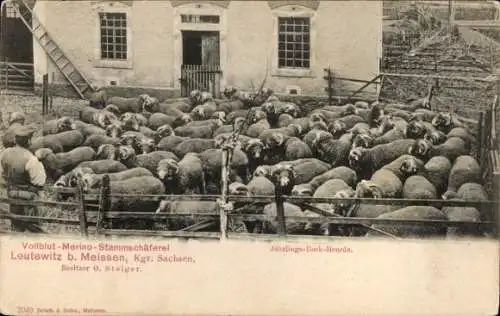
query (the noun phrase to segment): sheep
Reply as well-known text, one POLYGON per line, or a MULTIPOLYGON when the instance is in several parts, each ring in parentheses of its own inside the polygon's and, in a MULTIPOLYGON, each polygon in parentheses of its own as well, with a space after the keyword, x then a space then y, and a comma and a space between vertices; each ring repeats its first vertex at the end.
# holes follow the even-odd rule
POLYGON ((96 174, 111 173, 124 171, 128 169, 125 165, 118 161, 112 160, 96 160, 94 161, 85 161, 80 163, 75 169, 79 169, 88 168, 92 170, 92 172, 96 174))
POLYGON ((158 165, 161 160, 167 159, 171 159, 175 161, 179 161, 179 159, 176 155, 171 152, 165 151, 156 151, 149 153, 136 155, 132 147, 128 146, 121 146, 119 149, 119 160, 128 168, 143 167, 150 171, 156 175, 158 170, 158 165))
MULTIPOLYGON (((350 191, 354 194, 354 191, 351 186, 350 186, 341 179, 331 179, 326 181, 318 187, 315 191, 313 195, 314 198, 330 198, 338 192, 343 190, 350 191)), ((334 213, 335 207, 335 203, 316 203, 312 205, 324 211, 330 213, 334 213)))
POLYGON ((77 147, 82 145, 84 142, 84 136, 77 130, 66 131, 66 132, 38 137, 33 138, 31 143, 30 150, 34 153, 37 149, 44 148, 49 148, 55 153, 57 153, 65 151, 69 151, 77 147))
POLYGON ((264 159, 265 144, 259 139, 250 138, 242 147, 243 152, 244 151, 248 158, 249 164, 249 173, 253 173, 256 168, 263 163, 264 159))
POLYGON ((312 148, 317 157, 324 161, 329 163, 334 167, 338 166, 343 165, 347 162, 348 155, 352 145, 353 134, 346 134, 342 135, 339 139, 335 139, 328 133, 323 131, 319 131, 316 133, 316 137, 313 141, 313 146, 312 148))
POLYGON ((146 176, 153 176, 153 174, 148 170, 139 166, 138 168, 134 168, 119 172, 111 173, 98 174, 90 173, 86 173, 82 176, 82 180, 83 190, 86 191, 93 189, 99 188, 102 184, 103 179, 106 174, 111 182, 121 181, 137 177, 146 176))
MULTIPOLYGON (((152 212, 156 210, 158 202, 153 200, 142 199, 140 195, 158 195, 165 194, 165 189, 161 180, 152 176, 141 176, 118 181, 110 181, 110 193, 113 195, 134 195, 126 199, 120 198, 111 198, 111 207, 110 211, 133 212, 152 212)), ((134 228, 152 229, 154 225, 153 220, 113 220, 113 226, 127 228, 131 226, 134 228)))
POLYGON ((83 122, 79 120, 75 120, 74 123, 75 128, 73 129, 80 131, 81 134, 86 138, 92 135, 106 135, 106 130, 103 129, 97 126, 83 122))
POLYGON ((477 161, 474 157, 466 155, 461 156, 457 157, 451 168, 448 180, 448 185, 447 192, 444 193, 444 197, 455 192, 459 189, 462 184, 467 183, 476 183, 480 184, 482 180, 481 169, 477 161))
POLYGON ((433 132, 428 132, 424 135, 424 139, 431 143, 433 145, 439 145, 444 143, 447 139, 447 135, 440 131, 431 131, 433 132))
POLYGON ((313 156, 312 150, 310 149, 308 145, 298 138, 294 137, 290 137, 284 144, 285 148, 285 156, 287 160, 294 160, 304 158, 312 158, 313 156))
POLYGON ((42 162, 48 173, 51 178, 55 180, 59 178, 63 174, 68 172, 80 164, 81 162, 93 160, 96 155, 95 151, 89 147, 78 147, 66 153, 60 153, 54 154, 51 149, 47 148, 42 148, 35 151, 35 156, 42 162))
MULTIPOLYGON (((441 225, 433 225, 403 224, 399 223, 397 224, 373 224, 371 227, 391 234, 402 238, 415 237, 422 238, 426 237, 430 238, 435 237, 445 237, 447 229, 441 225)), ((389 219, 412 220, 447 220, 447 216, 440 210, 434 207, 428 206, 409 206, 391 212, 385 213, 375 218, 380 219, 389 219)), ((365 237, 384 236, 383 234, 374 230, 370 230, 365 237)))
MULTIPOLYGON (((205 178, 207 182, 206 190, 210 195, 211 193, 218 194, 220 188, 222 161, 222 149, 208 149, 198 154, 203 164, 203 169, 205 174, 205 178)), ((230 166, 230 177, 234 177, 237 176, 247 182, 249 178, 248 165, 248 158, 242 150, 235 148, 230 166)))
POLYGON ((179 136, 185 137, 196 138, 201 138, 208 139, 213 137, 213 130, 211 126, 181 126, 174 129, 175 134, 179 136))
POLYGON ((465 225, 457 227, 449 226, 447 229, 447 235, 451 237, 478 237, 483 234, 479 226, 473 224, 481 221, 481 214, 476 208, 472 207, 443 207, 442 212, 446 215, 448 220, 453 221, 467 222, 471 222, 471 225, 465 225))
POLYGON ((216 103, 212 101, 208 101, 204 103, 197 106, 191 110, 190 115, 196 120, 204 120, 208 119, 213 116, 213 114, 217 111, 218 111, 216 103))
POLYGON ((252 107, 254 108, 243 110, 239 110, 233 111, 227 114, 226 117, 226 121, 228 124, 232 124, 238 117, 246 118, 250 115, 252 119, 250 124, 252 124, 266 118, 266 116, 265 112, 260 109, 260 107, 252 107), (253 113, 249 114, 250 110, 253 113))
POLYGON ((138 113, 142 111, 144 102, 146 100, 145 95, 141 95, 140 97, 136 98, 129 98, 114 96, 111 97, 107 99, 106 105, 112 104, 117 106, 119 109, 121 113, 129 112, 138 113))
POLYGON ((447 112, 440 112, 436 114, 436 115, 432 120, 432 124, 436 129, 441 131, 445 133, 449 133, 453 128, 460 127, 464 128, 466 126, 461 122, 460 122, 456 114, 451 113, 447 112))
POLYGON ((380 136, 375 138, 373 141, 373 145, 377 145, 390 143, 397 140, 404 139, 406 138, 405 130, 397 126, 394 126, 394 127, 380 136))
POLYGON ((101 109, 105 107, 106 101, 108 98, 107 91, 104 89, 100 89, 95 92, 91 93, 89 99, 89 106, 97 109, 101 109))
POLYGON ((254 123, 247 128, 243 133, 245 135, 253 138, 257 138, 265 131, 271 128, 271 127, 267 119, 262 119, 254 123))
POLYGON ((256 176, 258 177, 253 177, 250 181, 246 186, 247 187, 248 193, 251 197, 253 195, 256 196, 267 196, 274 195, 275 191, 275 186, 267 177, 261 176, 256 176))
POLYGON ((161 125, 155 132, 154 138, 157 143, 159 143, 160 142, 162 138, 170 136, 175 136, 175 133, 170 125, 161 125))
POLYGON ((217 128, 213 133, 214 136, 216 136, 227 133, 231 133, 234 131, 238 130, 242 130, 243 127, 246 122, 244 118, 240 117, 239 117, 234 120, 233 124, 227 125, 223 125, 217 128))
POLYGON ((88 124, 92 124, 104 128, 113 122, 118 121, 118 117, 113 113, 109 111, 105 110, 98 110, 94 108, 90 107, 85 107, 80 111, 79 116, 80 120, 88 124))
POLYGON ((172 135, 171 136, 167 136, 160 139, 160 140, 157 144, 157 150, 168 151, 172 151, 180 144, 185 141, 189 139, 188 137, 183 137, 172 135))
POLYGON ((112 160, 116 160, 118 157, 118 151, 119 147, 118 145, 108 144, 102 144, 97 149, 95 158, 98 160, 103 160, 107 159, 112 160))
POLYGON ((217 105, 216 110, 218 111, 222 111, 228 114, 234 111, 240 110, 244 110, 246 107, 243 101, 239 100, 231 100, 217 105))
POLYGON ((120 125, 123 131, 139 131, 140 123, 138 117, 135 113, 127 112, 122 114, 119 118, 119 120, 121 123, 120 125))
POLYGON ((119 140, 114 138, 109 137, 105 135, 98 134, 96 135, 91 135, 85 139, 85 140, 82 145, 83 146, 87 146, 91 147, 95 150, 97 151, 101 145, 105 144, 118 145, 119 145, 119 140))
POLYGON ((214 139, 191 138, 187 138, 178 144, 172 151, 175 154, 180 157, 182 157, 189 152, 200 153, 210 149, 215 149, 215 143, 214 139))
POLYGON ((458 127, 451 129, 446 136, 448 138, 456 137, 460 138, 466 142, 468 148, 470 148, 471 144, 475 141, 474 137, 464 128, 460 127, 458 127))
POLYGON ((415 175, 423 170, 424 170, 424 163, 419 159, 415 157, 410 155, 404 154, 391 162, 383 166, 381 169, 391 170, 404 184, 408 177, 415 175))
POLYGON ((158 163, 157 172, 158 176, 163 182, 168 192, 166 193, 183 194, 192 194, 196 193, 201 194, 205 194, 205 180, 202 162, 200 158, 195 153, 188 153, 179 161, 172 159, 163 159, 158 163))
POLYGON ((315 177, 324 173, 329 170, 332 166, 325 162, 315 158, 304 158, 291 161, 284 161, 275 166, 282 165, 288 165, 293 167, 295 174, 295 184, 300 184, 305 183, 311 181, 315 177))
POLYGON ((314 177, 307 183, 296 185, 292 192, 293 195, 313 195, 317 188, 327 181, 335 179, 341 179, 352 188, 354 188, 356 184, 357 180, 357 176, 355 171, 347 167, 343 166, 339 166, 314 177))
POLYGON ((402 195, 403 184, 399 177, 391 171, 387 169, 381 169, 376 171, 370 179, 371 180, 361 180, 358 184, 356 188, 356 193, 360 196, 364 197, 383 198, 398 198, 402 195))
POLYGON ((147 126, 153 130, 157 130, 160 126, 169 125, 171 125, 176 121, 177 117, 173 116, 171 116, 161 113, 154 113, 149 117, 147 126))
POLYGON ((168 219, 167 224, 168 230, 180 230, 184 228, 208 220, 213 220, 212 230, 216 231, 219 227, 218 214, 217 216, 218 208, 217 203, 209 201, 174 201, 162 200, 156 210, 156 213, 185 214, 202 213, 206 213, 207 217, 197 216, 196 219, 191 216, 187 217, 185 216, 178 218, 173 217, 168 219), (208 214, 212 214, 212 216, 208 216, 208 214))
POLYGON ((422 170, 417 174, 425 177, 436 189, 437 196, 441 196, 447 188, 449 175, 452 165, 449 159, 443 156, 435 156, 430 159, 424 166, 423 170, 422 170))
POLYGON ((63 116, 63 117, 56 119, 50 120, 44 123, 42 129, 42 134, 43 136, 51 134, 55 134, 76 129, 73 119, 67 116, 63 116))
POLYGON ((429 142, 423 139, 416 140, 409 147, 408 153, 422 160, 426 161, 435 156, 443 156, 447 157, 450 161, 454 161, 456 157, 467 153, 467 149, 464 142, 459 138, 454 137, 449 139, 444 143, 438 146, 434 146, 429 142))
POLYGON ((331 123, 328 127, 328 131, 334 136, 338 136, 342 135, 345 131, 352 128, 358 123, 366 122, 363 118, 357 115, 350 115, 337 119, 331 123))
POLYGON ((418 175, 413 175, 408 178, 405 182, 403 188, 403 198, 410 199, 437 199, 437 191, 434 185, 428 181, 425 177, 418 175))
POLYGON ((166 114, 174 112, 179 112, 186 113, 190 111, 192 106, 188 103, 183 101, 168 100, 166 101, 161 103, 149 104, 145 104, 143 108, 146 111, 153 113, 159 113, 166 114))

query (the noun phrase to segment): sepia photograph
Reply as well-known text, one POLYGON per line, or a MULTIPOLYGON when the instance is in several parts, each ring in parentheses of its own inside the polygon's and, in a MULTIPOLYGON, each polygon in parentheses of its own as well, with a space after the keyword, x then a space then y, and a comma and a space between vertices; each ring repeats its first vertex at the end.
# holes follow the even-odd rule
MULTIPOLYGON (((32 238, 6 254, 11 262, 43 260, 65 262, 59 271, 133 271, 133 267, 116 266, 117 262, 157 263, 166 262, 196 263, 195 257, 176 255, 142 256, 131 252, 172 251, 156 241, 272 241, 271 253, 351 253, 355 250, 342 241, 382 240, 404 242, 474 240, 497 241, 500 224, 500 156, 499 152, 500 112, 500 4, 496 1, 417 0, 409 1, 276 1, 116 1, 6 0, 1 3, 0 59, 0 236, 32 238), (75 244, 63 242, 63 237, 84 240, 75 244), (131 238, 142 246, 118 244, 131 238), (305 239, 309 242, 300 246, 286 242, 305 239), (107 262, 104 267, 84 265, 90 262, 107 262), (106 240, 95 247, 85 240, 106 240)), ((98 308, 16 307, 14 314, 107 314, 98 308)))

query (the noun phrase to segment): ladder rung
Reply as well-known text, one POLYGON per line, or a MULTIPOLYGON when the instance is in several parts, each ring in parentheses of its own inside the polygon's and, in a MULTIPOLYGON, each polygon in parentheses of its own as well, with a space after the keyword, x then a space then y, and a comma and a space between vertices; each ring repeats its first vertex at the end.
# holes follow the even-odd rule
MULTIPOLYGON (((55 47, 50 51, 48 52, 49 56, 51 54, 59 48, 57 46, 55 47)), ((62 54, 61 56, 63 56, 62 54)))

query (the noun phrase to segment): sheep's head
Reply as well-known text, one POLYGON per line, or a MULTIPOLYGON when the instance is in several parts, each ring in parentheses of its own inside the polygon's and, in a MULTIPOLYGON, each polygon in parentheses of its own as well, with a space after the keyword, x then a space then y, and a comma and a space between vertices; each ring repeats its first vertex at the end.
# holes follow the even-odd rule
POLYGON ((100 184, 101 182, 98 177, 95 176, 95 174, 87 173, 86 173, 82 175, 82 188, 84 191, 88 191, 92 189, 97 188, 100 184))
POLYGON ((103 160, 115 160, 117 157, 117 149, 115 145, 111 144, 103 144, 98 147, 98 149, 96 155, 96 159, 103 160))
POLYGON ((326 118, 324 114, 320 112, 314 112, 310 115, 309 120, 311 122, 322 122, 326 124, 326 118))
POLYGON ((457 198, 458 195, 456 191, 451 190, 447 190, 442 196, 443 201, 444 200, 448 200, 457 198))
POLYGON ((179 126, 185 125, 193 121, 194 119, 192 115, 187 113, 183 113, 185 114, 182 114, 176 118, 176 122, 180 125, 179 126))
POLYGON ((242 130, 243 127, 246 122, 245 118, 243 117, 237 117, 234 121, 232 125, 233 129, 233 131, 240 130, 242 130))
POLYGON ((342 113, 343 116, 352 115, 356 114, 357 109, 356 108, 353 104, 349 104, 345 105, 343 110, 342 113))
POLYGON ((198 105, 190 112, 191 116, 194 120, 202 120, 206 119, 205 114, 205 110, 203 106, 204 105, 198 105))
POLYGON ((229 141, 232 136, 231 134, 218 134, 214 139, 214 144, 215 148, 221 148, 229 141))
POLYGON ((299 116, 300 112, 300 108, 296 104, 292 103, 287 103, 282 106, 282 110, 281 113, 288 114, 295 118, 299 116))
MULTIPOLYGON (((350 201, 334 201, 333 206, 334 212, 343 216, 346 216, 349 210, 353 205, 354 203, 350 201)), ((334 195, 333 197, 339 199, 354 198, 356 192, 352 189, 348 188, 350 189, 345 189, 337 191, 334 195)))
POLYGON ((56 125, 57 123, 57 131, 58 133, 67 131, 74 130, 76 129, 76 125, 73 119, 69 117, 65 116, 58 119, 56 125))
POLYGON ((448 130, 451 128, 452 124, 452 117, 451 113, 445 112, 440 112, 435 115, 431 122, 434 127, 439 130, 444 131, 448 130))
POLYGON ((195 105, 200 104, 201 102, 201 91, 198 90, 194 90, 190 92, 189 98, 192 104, 195 105))
POLYGON ((288 164, 278 164, 272 169, 274 169, 271 175, 271 178, 276 187, 281 188, 282 194, 286 195, 290 195, 295 185, 296 172, 293 166, 288 164))
POLYGON ((392 118, 392 115, 384 115, 379 118, 378 129, 378 133, 379 135, 383 135, 386 132, 392 129, 395 125, 392 118))
POLYGON ((275 103, 270 101, 266 101, 263 105, 262 103, 261 109, 265 114, 266 112, 266 117, 270 114, 276 114, 276 107, 275 103))
POLYGON ((429 152, 429 151, 432 147, 432 143, 424 139, 417 139, 419 140, 415 140, 414 144, 410 146, 409 150, 408 151, 409 154, 419 158, 422 159, 426 158, 429 152))
POLYGON ((162 138, 169 136, 175 136, 175 133, 173 129, 170 125, 166 124, 161 126, 155 131, 155 138, 158 143, 162 138))
POLYGON ((237 195, 244 196, 248 195, 249 192, 247 186, 240 182, 234 182, 230 184, 228 190, 230 195, 237 195))
POLYGON ((359 101, 355 102, 354 106, 359 109, 369 109, 370 107, 369 103, 364 101, 359 101))
POLYGON ((427 130, 424 124, 420 121, 418 121, 414 120, 409 122, 406 127, 406 131, 405 133, 407 138, 414 139, 418 139, 423 138, 427 130))
POLYGON ((70 176, 69 174, 65 174, 65 175, 60 176, 58 180, 54 183, 54 187, 64 188, 69 186, 69 180, 70 176))
POLYGON ((140 142, 140 147, 142 151, 141 153, 144 154, 150 153, 156 150, 156 144, 154 140, 150 138, 142 138, 140 142))
POLYGON ((127 161, 132 159, 136 157, 136 152, 132 146, 124 145, 126 146, 120 146, 118 150, 118 157, 121 162, 127 161))
POLYGON ((335 120, 333 123, 329 124, 328 129, 329 132, 334 136, 339 136, 343 134, 347 129, 347 125, 341 120, 335 120))
POLYGON ((107 111, 114 114, 117 117, 119 117, 121 113, 117 105, 112 104, 108 104, 103 110, 107 111))
POLYGON ((170 159, 164 159, 159 162, 157 168, 157 172, 159 179, 163 180, 164 181, 172 181, 176 179, 179 171, 179 167, 178 162, 173 159, 168 158, 170 159))
POLYGON ((281 133, 277 132, 273 132, 269 138, 268 139, 265 145, 271 150, 278 148, 279 148, 285 145, 285 136, 281 133))
POLYGON ((333 138, 332 134, 329 133, 329 132, 321 130, 318 130, 314 132, 314 137, 311 142, 312 148, 317 149, 319 145, 325 141, 333 138))
POLYGON ((128 113, 124 113, 120 118, 121 123, 122 122, 123 129, 127 131, 139 131, 139 121, 135 113, 126 112, 128 113))
POLYGON ((260 165, 255 169, 253 173, 253 177, 257 177, 261 176, 264 177, 269 178, 271 174, 271 166, 265 165, 260 165))
POLYGON ((121 124, 115 123, 112 124, 106 127, 106 135, 113 138, 117 138, 121 136, 123 132, 123 130, 121 124))
POLYGON ((52 150, 48 148, 41 148, 37 150, 36 149, 35 154, 36 158, 40 161, 44 161, 48 157, 54 154, 52 150))
POLYGON ((401 162, 400 170, 406 178, 412 175, 414 175, 418 173, 423 167, 423 163, 413 156, 407 155, 401 162))
POLYGON ((363 148, 371 148, 373 144, 374 138, 369 135, 365 133, 360 133, 355 136, 352 142, 352 148, 362 147, 363 148))
POLYGON ((228 99, 230 99, 237 91, 236 87, 228 86, 224 88, 223 95, 228 99))
POLYGON ((213 97, 211 93, 207 92, 202 92, 200 96, 200 103, 202 104, 209 101, 213 101, 213 97))
POLYGON ((254 108, 250 110, 253 112, 252 117, 251 123, 255 123, 259 121, 267 118, 267 116, 265 112, 262 109, 258 108, 254 108))
POLYGON ((142 104, 142 110, 144 111, 155 112, 158 110, 159 100, 156 98, 147 96, 144 100, 142 104))
POLYGON ((428 141, 432 144, 434 145, 438 145, 443 143, 446 141, 447 137, 448 136, 444 133, 436 130, 429 133, 429 132, 424 135, 424 139, 428 141))
POLYGON ((293 135, 297 137, 301 135, 303 131, 302 125, 293 123, 288 125, 288 128, 293 130, 293 135))
POLYGON ((139 148, 140 148, 141 142, 141 140, 136 136, 137 135, 124 133, 120 137, 120 142, 121 144, 126 146, 130 146, 136 150, 139 148))
POLYGON ((359 165, 364 153, 364 148, 360 147, 357 147, 350 150, 348 157, 348 163, 350 167, 355 169, 359 169, 360 165, 359 165))
POLYGON ((380 124, 380 118, 384 116, 385 116, 385 114, 384 110, 380 104, 373 104, 371 110, 371 126, 376 126, 380 124))
POLYGON ((78 183, 78 182, 82 180, 84 175, 87 174, 92 174, 94 173, 92 169, 85 167, 76 167, 70 174, 68 181, 68 186, 71 187, 77 187, 78 183))
POLYGON ((118 121, 118 119, 116 115, 110 112, 106 111, 101 111, 97 113, 94 113, 95 117, 94 118, 94 122, 100 127, 104 129, 108 126, 114 122, 118 121))
POLYGON ((217 111, 213 113, 212 117, 213 119, 217 119, 220 123, 221 121, 220 125, 222 125, 227 121, 226 117, 226 113, 223 111, 217 111))
POLYGON ((265 146, 263 142, 259 139, 250 139, 243 148, 245 153, 247 154, 250 159, 256 162, 259 162, 263 160, 263 155, 265 150, 265 146))
POLYGON ((380 199, 384 197, 384 195, 383 191, 378 184, 372 181, 368 180, 361 180, 356 187, 356 196, 362 198, 369 198, 380 199))
POLYGON ((313 195, 313 190, 310 184, 306 183, 303 184, 295 185, 292 190, 291 195, 294 196, 307 196, 312 197, 313 195))

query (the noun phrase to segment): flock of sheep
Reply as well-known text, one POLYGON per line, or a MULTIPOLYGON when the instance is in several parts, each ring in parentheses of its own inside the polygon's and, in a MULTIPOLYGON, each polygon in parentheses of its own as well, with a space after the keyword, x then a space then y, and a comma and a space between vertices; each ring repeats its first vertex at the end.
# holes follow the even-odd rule
MULTIPOLYGON (((162 101, 144 94, 136 98, 108 97, 105 92, 97 92, 80 114, 79 119, 60 117, 44 124, 43 135, 33 139, 31 149, 42 163, 56 187, 73 187, 81 182, 86 192, 98 190, 105 174, 110 175, 111 194, 221 194, 222 146, 237 129, 240 133, 231 160, 229 193, 233 195, 274 195, 276 185, 287 195, 327 198, 333 197, 486 200, 479 163, 470 154, 474 137, 453 113, 431 111, 425 99, 415 100, 402 104, 391 104, 359 102, 342 105, 325 105, 319 102, 295 103, 282 101, 270 90, 264 88, 253 96, 232 88, 225 88, 223 99, 214 99, 210 93, 193 91, 189 98, 169 99, 162 101)), ((307 205, 284 202, 285 216, 333 216, 374 218, 456 220, 475 222, 491 218, 488 210, 471 207, 450 207, 379 205, 338 202, 307 205)), ((183 213, 216 212, 216 202, 194 201, 145 201, 138 197, 130 199, 113 199, 112 211, 133 211, 183 213)), ((458 228, 401 224, 372 226, 400 237, 431 237, 451 235, 480 235, 484 233, 472 227, 458 228)), ((287 224, 287 234, 300 234, 365 236, 380 234, 366 226, 354 225, 312 224, 293 222, 287 224)), ((243 213, 276 215, 276 203, 261 205, 255 203, 248 205, 234 205, 243 213)), ((277 222, 244 221, 245 230, 251 232, 276 233, 277 222)), ((197 222, 192 218, 167 221, 167 230, 179 230, 197 222)), ((152 229, 153 221, 134 221, 120 225, 152 229)), ((12 146, 13 123, 4 135, 4 147, 12 146)))

